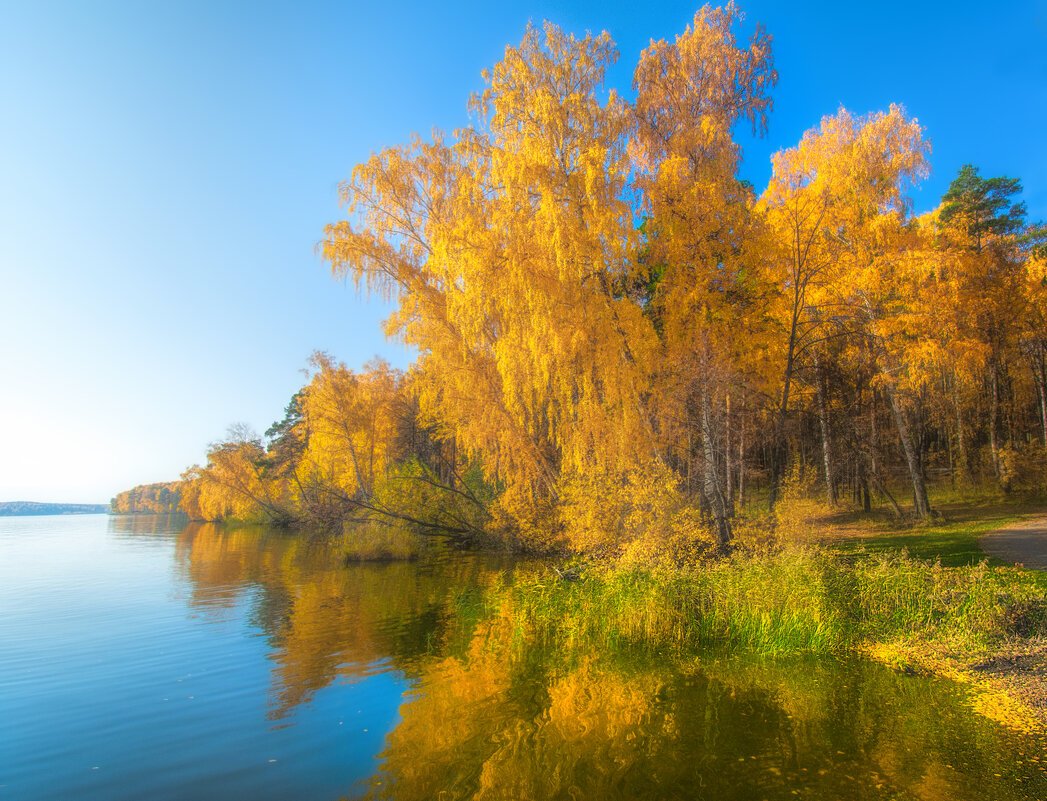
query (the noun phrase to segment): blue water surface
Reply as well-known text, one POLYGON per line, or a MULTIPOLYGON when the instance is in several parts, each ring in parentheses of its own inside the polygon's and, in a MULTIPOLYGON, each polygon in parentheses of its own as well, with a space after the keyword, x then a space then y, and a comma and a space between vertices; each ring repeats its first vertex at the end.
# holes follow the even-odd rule
POLYGON ((157 519, 142 532, 130 531, 126 519, 90 516, 0 518, 0 787, 0 799, 231 799, 339 798, 374 771, 385 734, 396 725, 401 697, 408 685, 401 673, 379 662, 350 680, 331 681, 306 702, 274 716, 273 669, 274 645, 251 612, 260 590, 234 572, 226 582, 212 582, 202 598, 185 564, 177 558, 176 541, 184 521, 157 519))

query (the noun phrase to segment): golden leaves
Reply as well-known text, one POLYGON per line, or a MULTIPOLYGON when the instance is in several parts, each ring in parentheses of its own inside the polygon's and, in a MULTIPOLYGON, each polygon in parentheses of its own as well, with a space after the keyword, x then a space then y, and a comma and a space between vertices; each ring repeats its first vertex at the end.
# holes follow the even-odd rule
POLYGON ((759 27, 746 39, 738 33, 744 16, 732 1, 722 8, 703 7, 675 40, 650 43, 634 72, 635 99, 629 102, 603 84, 618 51, 607 32, 577 37, 550 23, 531 27, 484 76, 485 88, 471 99, 472 126, 383 150, 358 166, 341 190, 349 218, 327 227, 322 251, 334 271, 396 302, 385 329, 419 351, 410 382, 422 423, 480 468, 499 496, 494 514, 545 543, 563 531, 536 529, 533 510, 555 510, 577 486, 599 486, 613 494, 636 470, 660 464, 695 488, 691 467, 703 465, 702 494, 722 520, 728 516, 717 488, 729 470, 729 397, 739 398, 757 426, 771 413, 781 438, 791 403, 817 394, 811 377, 853 364, 854 389, 923 391, 944 371, 969 380, 985 355, 987 315, 998 322, 1012 295, 1036 294, 1035 281, 1007 281, 1002 292, 956 279, 990 273, 941 247, 942 234, 933 217, 913 221, 910 190, 927 173, 930 148, 921 125, 899 106, 859 117, 843 108, 773 157, 773 176, 760 198, 738 175, 740 148, 733 135, 740 122, 765 133, 776 79, 770 36, 759 27))

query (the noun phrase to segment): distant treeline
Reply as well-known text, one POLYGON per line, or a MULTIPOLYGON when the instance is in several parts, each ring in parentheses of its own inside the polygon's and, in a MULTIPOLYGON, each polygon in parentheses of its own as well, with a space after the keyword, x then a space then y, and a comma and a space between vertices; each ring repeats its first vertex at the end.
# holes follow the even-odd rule
POLYGON ((111 500, 109 511, 114 514, 130 514, 134 513, 159 514, 173 513, 181 511, 181 482, 174 482, 140 485, 120 493, 111 500))
POLYGON ((102 504, 76 504, 42 503, 22 501, 0 502, 0 516, 56 515, 75 514, 91 514, 106 513, 107 507, 102 504))

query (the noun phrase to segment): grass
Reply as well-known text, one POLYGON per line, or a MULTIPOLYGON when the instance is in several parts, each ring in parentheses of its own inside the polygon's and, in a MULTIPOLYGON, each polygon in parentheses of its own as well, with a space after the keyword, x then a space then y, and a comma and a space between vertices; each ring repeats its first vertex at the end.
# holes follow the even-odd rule
POLYGON ((887 512, 829 512, 818 498, 797 494, 781 504, 776 517, 749 515, 737 524, 741 552, 728 559, 711 560, 690 568, 632 569, 620 565, 589 568, 575 581, 533 577, 502 589, 498 605, 520 623, 522 633, 555 638, 560 645, 641 643, 661 647, 720 643, 766 653, 804 652, 825 653, 893 642, 930 643, 953 654, 981 653, 1007 638, 1047 634, 1047 574, 990 564, 978 541, 983 535, 1045 508, 1041 502, 1006 499, 993 490, 971 490, 964 494, 943 486, 934 489, 933 502, 940 513, 934 520, 916 526, 891 518, 887 512))
POLYGON ((1047 589, 1041 577, 1019 569, 981 565, 953 568, 896 553, 866 554, 846 557, 826 549, 804 547, 714 561, 689 570, 657 571, 594 569, 571 582, 553 578, 533 578, 500 588, 496 605, 519 626, 523 640, 535 637, 564 648, 640 644, 658 648, 694 647, 710 643, 764 653, 832 653, 857 648, 866 643, 911 640, 942 643, 955 650, 975 653, 1009 637, 1047 635, 1047 589))
POLYGON ((968 685, 973 708, 1001 723, 1026 730, 1047 727, 1047 705, 1023 700, 1022 681, 1037 681, 1027 675, 989 676, 982 667, 1004 653, 1043 656, 1047 641, 1047 573, 991 564, 979 547, 979 537, 1031 513, 1043 513, 1043 503, 1006 500, 989 493, 959 498, 940 491, 933 502, 942 516, 918 527, 893 520, 888 513, 827 512, 818 498, 793 496, 775 516, 752 514, 737 520, 738 551, 728 558, 708 560, 689 567, 627 567, 625 563, 572 564, 563 570, 524 571, 486 590, 476 602, 480 617, 498 620, 512 631, 511 643, 524 647, 537 643, 570 658, 642 647, 672 657, 710 646, 766 655, 862 653, 897 669, 945 676, 968 685))
POLYGON ((979 542, 981 537, 1031 515, 1047 515, 1047 503, 1041 498, 1013 499, 988 491, 972 491, 966 495, 941 487, 932 495, 932 505, 938 514, 934 520, 923 523, 896 521, 885 508, 875 509, 872 513, 850 510, 830 513, 823 506, 814 510, 809 524, 820 532, 819 542, 843 553, 862 551, 881 553, 905 550, 914 557, 930 560, 940 560, 944 566, 974 565, 989 558, 990 563, 1000 564, 983 553, 979 542))
MULTIPOLYGON (((939 560, 945 566, 963 566, 976 564, 989 558, 981 548, 979 541, 982 536, 1012 523, 1021 518, 1021 514, 1011 506, 984 510, 976 516, 946 512, 946 518, 917 526, 898 526, 887 524, 866 523, 865 530, 855 532, 856 526, 852 524, 842 528, 842 533, 834 533, 830 526, 826 543, 845 553, 863 550, 881 553, 904 550, 914 557, 931 560, 939 560)), ((848 523, 845 517, 841 516, 841 522, 848 523)))

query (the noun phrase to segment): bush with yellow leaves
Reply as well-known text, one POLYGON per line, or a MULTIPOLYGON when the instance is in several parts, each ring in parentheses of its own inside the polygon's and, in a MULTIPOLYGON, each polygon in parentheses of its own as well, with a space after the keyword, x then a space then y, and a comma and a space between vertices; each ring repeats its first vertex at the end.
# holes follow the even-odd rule
POLYGON ((771 522, 776 539, 782 542, 807 543, 815 541, 819 536, 814 521, 826 508, 816 488, 819 478, 817 471, 803 466, 798 459, 794 459, 791 463, 782 483, 780 501, 776 504, 771 522))
POLYGON ((1001 489, 1006 493, 1019 492, 1041 492, 1047 490, 1047 450, 1039 443, 1028 445, 1007 445, 999 450, 999 481, 1001 489))
POLYGON ((568 477, 561 486, 559 513, 564 540, 569 549, 576 552, 604 552, 617 556, 623 565, 685 564, 698 560, 715 545, 699 510, 691 504, 681 491, 678 477, 663 463, 651 462, 621 474, 604 473, 568 477))

